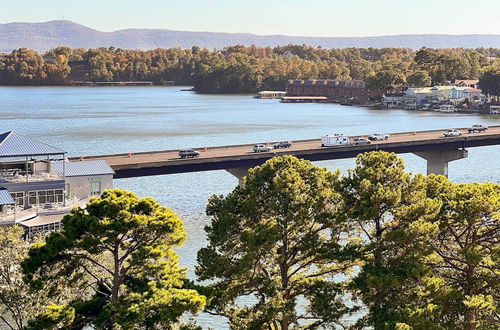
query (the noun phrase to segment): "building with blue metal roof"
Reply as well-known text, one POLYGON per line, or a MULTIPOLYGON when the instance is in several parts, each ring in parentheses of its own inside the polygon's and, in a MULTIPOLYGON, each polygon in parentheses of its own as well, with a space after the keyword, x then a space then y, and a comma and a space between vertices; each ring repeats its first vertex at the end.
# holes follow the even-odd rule
POLYGON ((105 160, 90 160, 88 161, 77 161, 73 162, 61 161, 57 161, 51 162, 51 171, 60 175, 64 170, 67 196, 70 200, 77 199, 84 199, 90 196, 100 195, 106 189, 111 189, 113 186, 113 176, 115 172, 105 160))
POLYGON ((69 211, 71 206, 81 202, 92 196, 100 195, 106 189, 113 188, 113 179, 114 171, 105 160, 96 160, 73 162, 68 162, 65 158, 66 152, 62 150, 13 131, 8 131, 0 135, 0 223, 12 223, 19 219, 32 219, 44 213, 57 211, 63 216, 62 209, 69 211), (31 218, 25 215, 32 214, 31 218))
POLYGON ((10 157, 8 158, 18 157, 50 156, 64 156, 67 152, 51 146, 45 143, 25 136, 14 131, 8 131, 0 135, 0 158, 10 157))
POLYGON ((0 216, 2 216, 7 215, 8 211, 8 207, 9 207, 15 204, 15 202, 8 190, 4 189, 0 189, 0 216))
POLYGON ((63 165, 63 161, 55 161, 51 162, 52 171, 62 175, 64 171, 66 177, 84 176, 107 175, 113 175, 116 173, 114 171, 105 160, 91 160, 87 161, 83 161, 67 162, 63 165))

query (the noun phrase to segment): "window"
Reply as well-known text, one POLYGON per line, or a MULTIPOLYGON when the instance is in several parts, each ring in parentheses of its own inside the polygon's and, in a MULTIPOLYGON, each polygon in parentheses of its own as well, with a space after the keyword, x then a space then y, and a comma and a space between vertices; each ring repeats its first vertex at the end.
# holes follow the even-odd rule
POLYGON ((11 195, 14 200, 17 206, 18 205, 24 205, 24 192, 12 192, 11 195))
POLYGON ((64 192, 61 188, 61 190, 57 190, 53 191, 55 192, 55 199, 57 203, 62 203, 64 199, 63 196, 64 192))
POLYGON ((35 205, 53 203, 62 203, 64 200, 64 193, 63 189, 58 189, 54 190, 48 190, 32 191, 28 193, 28 201, 29 205, 35 205))
POLYGON ((55 195, 53 190, 48 190, 46 191, 47 195, 47 203, 55 203, 55 195))
POLYGON ((30 191, 28 194, 28 204, 30 205, 34 205, 38 204, 37 192, 35 191, 30 191))
POLYGON ((90 195, 99 195, 101 191, 101 182, 99 181, 95 181, 97 182, 91 182, 90 185, 90 195))
POLYGON ((36 192, 38 193, 38 202, 39 204, 43 204, 47 203, 47 200, 46 191, 40 191, 36 192))

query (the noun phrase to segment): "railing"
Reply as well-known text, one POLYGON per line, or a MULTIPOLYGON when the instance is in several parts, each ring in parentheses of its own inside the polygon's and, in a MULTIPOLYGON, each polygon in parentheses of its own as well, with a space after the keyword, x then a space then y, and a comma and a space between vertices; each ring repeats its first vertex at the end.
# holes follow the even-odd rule
POLYGON ((0 224, 8 224, 16 222, 17 223, 34 217, 38 215, 44 214, 46 215, 51 214, 68 213, 75 207, 80 207, 84 205, 88 202, 90 198, 80 199, 75 197, 71 199, 66 200, 65 206, 62 202, 52 203, 38 204, 30 205, 29 209, 24 209, 23 205, 18 205, 9 209, 7 214, 0 213, 0 224))
POLYGON ((21 171, 11 170, 4 170, 0 172, 0 182, 18 183, 23 182, 39 182, 48 181, 61 180, 64 178, 58 174, 45 172, 40 172, 33 174, 28 174, 26 179, 26 173, 21 171))

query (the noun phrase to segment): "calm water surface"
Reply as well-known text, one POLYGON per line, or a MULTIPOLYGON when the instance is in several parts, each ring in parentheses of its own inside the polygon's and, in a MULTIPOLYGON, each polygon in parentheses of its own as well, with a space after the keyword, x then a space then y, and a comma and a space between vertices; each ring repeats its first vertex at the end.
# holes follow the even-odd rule
MULTIPOLYGON (((396 110, 375 110, 330 104, 283 104, 275 100, 257 100, 248 95, 203 95, 182 91, 177 87, 0 87, 0 133, 10 130, 14 130, 65 150, 72 156, 134 152, 178 148, 197 147, 285 140, 318 138, 324 134, 338 133, 351 134, 363 134, 379 132, 392 132, 467 126, 477 123, 500 126, 500 115, 472 115, 396 110)), ((152 196, 160 202, 176 210, 184 218, 188 235, 188 242, 178 250, 182 264, 189 268, 190 275, 193 279, 197 250, 206 244, 203 228, 209 221, 204 212, 208 197, 213 194, 226 194, 236 186, 237 180, 225 171, 205 172, 116 180, 115 187, 131 190, 141 196, 152 196)), ((469 149, 469 158, 453 162, 449 164, 450 179, 459 182, 481 181, 500 182, 500 146, 469 149)), ((206 328, 225 329, 227 325, 223 319, 201 314, 197 319, 198 324, 206 328)), ((425 172, 425 161, 412 154, 402 155, 409 170, 413 172, 425 172)), ((316 164, 332 169, 340 168, 344 171, 353 165, 353 159, 348 160, 324 161, 316 164)))

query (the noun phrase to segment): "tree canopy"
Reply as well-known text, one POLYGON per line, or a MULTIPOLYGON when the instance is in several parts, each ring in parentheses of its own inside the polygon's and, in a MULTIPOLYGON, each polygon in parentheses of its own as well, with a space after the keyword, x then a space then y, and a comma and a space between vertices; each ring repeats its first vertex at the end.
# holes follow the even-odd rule
POLYGON ((500 65, 497 67, 490 67, 484 72, 479 80, 479 85, 481 89, 482 89, 484 93, 489 94, 493 96, 500 97, 500 65))
POLYGON ((383 89, 390 85, 398 85, 406 82, 421 86, 444 83, 448 80, 461 79, 477 79, 482 71, 493 63, 493 58, 499 58, 500 50, 491 48, 463 49, 437 49, 423 48, 416 52, 410 49, 400 48, 360 48, 328 49, 299 45, 278 46, 274 48, 236 45, 219 50, 207 50, 195 46, 190 49, 175 48, 147 50, 128 50, 113 47, 90 49, 59 47, 42 54, 23 48, 15 50, 9 54, 0 55, 0 84, 64 84, 71 80, 104 81, 152 81, 159 84, 165 81, 174 81, 178 84, 193 85, 198 92, 208 93, 221 92, 253 92, 261 90, 284 90, 288 79, 359 79, 383 89))
POLYGON ((45 313, 30 322, 29 327, 34 329, 42 327, 81 329, 90 326, 105 329, 121 328, 126 329, 153 329, 168 328, 179 320, 180 316, 187 311, 195 313, 204 307, 205 298, 196 291, 185 287, 187 274, 185 268, 179 266, 177 254, 171 249, 185 242, 186 236, 182 221, 175 213, 149 197, 140 199, 132 193, 116 189, 106 191, 98 198, 93 198, 84 208, 76 208, 61 221, 65 228, 48 236, 45 242, 34 246, 30 249, 28 258, 22 264, 27 280, 36 288, 49 284, 55 279, 62 278, 67 286, 82 285, 87 286, 76 298, 64 304, 54 305, 45 313))
POLYGON ((344 327, 406 330, 415 329, 496 329, 499 321, 500 275, 499 261, 500 217, 500 185, 489 183, 453 184, 443 176, 412 175, 405 170, 402 159, 391 153, 379 151, 358 155, 355 167, 344 176, 317 168, 308 162, 288 156, 273 158, 261 166, 251 170, 242 185, 226 196, 212 196, 206 212, 212 218, 212 224, 206 227, 209 244, 198 252, 197 274, 201 280, 210 280, 211 296, 208 310, 228 317, 232 328, 270 329, 307 328, 329 328, 336 324, 344 327), (354 311, 363 311, 355 325, 342 318, 354 311))
POLYGON ((243 329, 287 329, 301 325, 307 328, 328 327, 334 325, 351 310, 342 302, 341 286, 332 280, 335 276, 348 273, 352 265, 345 256, 349 246, 341 240, 342 226, 337 214, 341 204, 340 195, 333 189, 339 175, 313 165, 309 162, 288 156, 271 159, 263 165, 250 171, 243 184, 227 196, 212 196, 207 207, 207 214, 214 220, 206 229, 209 241, 208 247, 201 249, 198 254, 199 265, 196 270, 200 280, 213 280, 210 286, 215 292, 211 304, 211 309, 229 318, 232 328, 243 329), (243 306, 237 302, 238 298, 253 296, 252 303, 243 306), (305 306, 298 308, 299 298, 305 306))
MULTIPOLYGON (((24 231, 20 225, 0 226, 0 322, 10 329, 20 330, 25 328, 27 321, 44 312, 47 304, 57 302, 62 303, 68 301, 80 288, 68 288, 61 285, 61 279, 55 278, 52 286, 46 285, 41 286, 39 290, 34 290, 24 282, 20 264, 27 256, 31 243, 22 239, 24 231)), ((36 237, 35 241, 40 241, 42 237, 36 237)))

